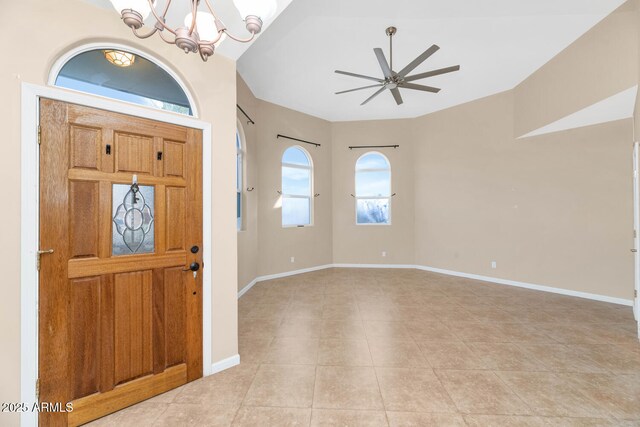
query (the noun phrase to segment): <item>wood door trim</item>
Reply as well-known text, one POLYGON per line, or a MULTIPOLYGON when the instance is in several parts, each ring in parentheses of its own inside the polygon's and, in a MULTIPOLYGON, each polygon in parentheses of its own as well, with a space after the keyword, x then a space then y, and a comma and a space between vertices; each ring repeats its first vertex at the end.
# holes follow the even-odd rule
POLYGON ((157 268, 181 266, 186 265, 186 252, 182 251, 174 254, 159 255, 136 255, 116 257, 105 259, 92 258, 74 259, 68 261, 68 279, 94 276, 117 273, 123 273, 141 270, 151 270, 157 268))
POLYGON ((167 391, 187 383, 187 368, 185 363, 169 368, 159 374, 151 375, 137 379, 116 387, 110 391, 91 395, 73 401, 73 411, 68 413, 68 424, 73 427, 109 414, 167 391))
MULTIPOLYGON (((81 181, 102 181, 115 182, 125 184, 131 184, 133 179, 133 173, 121 172, 113 173, 82 169, 70 169, 68 172, 68 177, 70 180, 81 181)), ((153 184, 175 187, 182 187, 186 186, 186 181, 184 178, 170 177, 157 177, 140 173, 141 174, 137 174, 139 184, 142 185, 155 185, 153 184)))

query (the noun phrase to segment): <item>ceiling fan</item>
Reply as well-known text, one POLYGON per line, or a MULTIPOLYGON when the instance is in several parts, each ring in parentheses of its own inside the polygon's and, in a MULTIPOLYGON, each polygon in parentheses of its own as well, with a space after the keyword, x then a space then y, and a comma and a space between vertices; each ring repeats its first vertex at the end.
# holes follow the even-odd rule
POLYGON ((335 73, 374 81, 378 84, 337 92, 336 95, 372 88, 379 88, 376 92, 364 101, 361 105, 366 104, 386 90, 390 90, 397 104, 401 105, 403 101, 399 88, 437 93, 442 89, 411 83, 414 81, 438 75, 454 72, 460 70, 460 65, 443 68, 409 76, 410 73, 427 59, 440 49, 437 45, 433 45, 415 59, 399 72, 393 71, 393 37, 397 32, 397 28, 393 27, 388 27, 385 32, 390 39, 390 63, 388 63, 384 54, 381 48, 375 48, 374 51, 383 72, 384 78, 373 77, 344 71, 336 70, 335 73))

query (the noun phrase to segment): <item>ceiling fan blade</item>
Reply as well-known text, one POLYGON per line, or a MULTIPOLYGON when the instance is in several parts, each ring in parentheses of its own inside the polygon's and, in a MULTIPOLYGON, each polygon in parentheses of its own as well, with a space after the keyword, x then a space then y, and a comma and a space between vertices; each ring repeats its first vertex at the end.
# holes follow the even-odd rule
POLYGON ((391 89, 391 92, 397 104, 398 105, 399 105, 403 104, 403 100, 399 90, 397 89, 399 88, 394 88, 396 89, 391 89))
POLYGON ((365 105, 366 104, 383 92, 383 91, 387 89, 387 87, 386 85, 381 88, 381 89, 377 91, 371 96, 362 103, 361 105, 365 105))
POLYGON ((405 81, 413 81, 422 79, 438 75, 454 72, 460 70, 460 65, 455 65, 457 66, 453 66, 435 70, 411 76, 405 77, 405 81))
POLYGON ((410 83, 405 83, 400 86, 401 88, 410 89, 428 92, 437 93, 442 89, 438 88, 427 86, 410 83))
POLYGON ((392 76, 392 71, 381 48, 375 48, 374 51, 382 70, 385 77, 386 78, 391 78, 392 76))
POLYGON ((377 85, 373 85, 362 87, 356 88, 354 89, 346 90, 334 93, 337 94, 335 95, 342 94, 357 91, 370 88, 379 87, 383 85, 381 84, 375 84, 377 85))
POLYGON ((384 79, 379 79, 379 78, 362 75, 344 71, 336 70, 335 73, 349 76, 354 77, 366 79, 382 83, 384 82, 384 79))
POLYGON ((420 55, 397 74, 402 78, 403 78, 425 61, 427 59, 440 49, 437 45, 433 45, 420 55))

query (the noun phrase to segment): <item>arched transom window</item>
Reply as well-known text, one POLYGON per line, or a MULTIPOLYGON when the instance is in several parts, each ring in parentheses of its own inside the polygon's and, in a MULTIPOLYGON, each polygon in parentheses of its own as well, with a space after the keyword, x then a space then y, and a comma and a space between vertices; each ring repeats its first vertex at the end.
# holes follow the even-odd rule
POLYGON ((306 151, 299 147, 295 146, 287 149, 284 153, 282 159, 282 223, 283 227, 312 225, 312 200, 313 170, 310 158, 306 151))
POLYGON ((180 83, 166 70, 158 64, 138 54, 126 50, 97 48, 82 51, 66 61, 56 74, 53 84, 57 86, 133 103, 187 115, 193 115, 193 109, 189 98, 180 83))
POLYGON ((372 224, 390 224, 391 204, 391 170, 389 160, 383 155, 376 152, 369 152, 360 157, 356 163, 355 179, 356 201, 356 223, 361 225, 372 224))

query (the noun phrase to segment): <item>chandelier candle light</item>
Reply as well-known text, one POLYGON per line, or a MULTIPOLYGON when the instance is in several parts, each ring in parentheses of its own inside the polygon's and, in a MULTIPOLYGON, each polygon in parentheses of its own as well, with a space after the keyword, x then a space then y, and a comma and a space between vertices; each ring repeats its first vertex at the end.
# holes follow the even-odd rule
POLYGON ((204 61, 214 54, 216 48, 227 36, 235 41, 243 43, 251 42, 262 30, 263 22, 275 14, 277 7, 276 0, 233 0, 245 23, 247 31, 252 35, 248 38, 242 39, 230 34, 224 24, 217 16, 209 0, 202 0, 206 6, 206 10, 197 10, 201 0, 174 0, 189 2, 191 12, 185 16, 184 26, 173 29, 166 25, 166 16, 171 6, 172 0, 167 0, 160 14, 155 8, 157 1, 147 0, 110 0, 117 12, 121 14, 122 21, 129 27, 138 38, 145 39, 152 36, 157 32, 166 43, 174 44, 186 53, 193 52, 198 52, 204 61), (144 20, 148 18, 151 13, 156 20, 152 30, 145 34, 141 33, 140 29, 144 26, 144 20))

